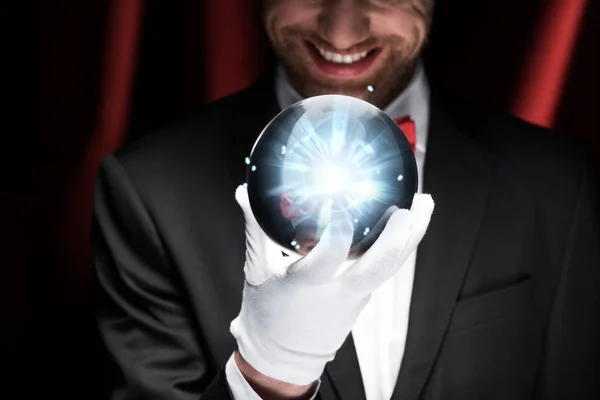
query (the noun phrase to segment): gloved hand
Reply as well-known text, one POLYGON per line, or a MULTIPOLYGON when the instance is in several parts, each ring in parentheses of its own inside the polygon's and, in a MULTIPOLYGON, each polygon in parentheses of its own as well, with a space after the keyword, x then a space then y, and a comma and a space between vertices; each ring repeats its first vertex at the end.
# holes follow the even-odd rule
POLYGON ((236 191, 236 198, 245 215, 246 237, 246 261, 244 269, 246 279, 240 314, 232 321, 230 329, 238 344, 239 352, 246 361, 262 374, 291 384, 308 385, 320 377, 327 362, 331 361, 351 330, 359 314, 368 302, 373 291, 397 272, 422 239, 429 223, 435 205, 429 195, 415 194, 411 210, 399 209, 393 213, 379 237, 368 251, 358 260, 346 261, 353 234, 351 223, 344 221, 333 221, 324 231, 319 242, 309 254, 301 258, 297 256, 284 257, 278 246, 267 237, 257 222, 251 210, 246 189, 241 185, 236 191))

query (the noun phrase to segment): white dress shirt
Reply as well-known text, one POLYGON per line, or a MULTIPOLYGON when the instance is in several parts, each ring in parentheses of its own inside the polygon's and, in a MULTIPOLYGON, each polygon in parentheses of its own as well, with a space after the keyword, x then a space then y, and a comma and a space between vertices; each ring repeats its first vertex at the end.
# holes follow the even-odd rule
MULTIPOLYGON (((367 400, 390 400, 400 368, 404 352, 408 323, 416 256, 415 251, 409 258, 399 272, 373 292, 371 300, 359 316, 352 331, 353 338, 367 400)), ((419 177, 418 184, 418 192, 422 194, 423 182, 423 173, 429 124, 429 88, 422 64, 420 62, 414 75, 406 89, 385 108, 384 112, 394 119, 408 115, 415 121, 416 139, 416 150, 415 155, 419 177)), ((228 384, 235 400, 249 399, 254 400, 260 399, 243 377, 232 356, 226 365, 226 375, 228 384)), ((279 66, 276 71, 275 88, 278 105, 283 109, 303 99, 291 86, 283 68, 279 66)))

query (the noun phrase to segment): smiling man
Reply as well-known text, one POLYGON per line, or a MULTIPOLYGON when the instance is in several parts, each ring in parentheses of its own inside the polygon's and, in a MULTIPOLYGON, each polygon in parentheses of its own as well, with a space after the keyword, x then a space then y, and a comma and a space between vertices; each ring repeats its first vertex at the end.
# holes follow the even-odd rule
MULTIPOLYGON (((96 184, 92 246, 98 286, 98 321, 106 363, 98 374, 104 399, 320 399, 324 400, 457 399, 600 399, 600 245, 597 183, 590 156, 583 147, 563 136, 495 112, 429 84, 420 55, 428 35, 434 4, 429 0, 267 0, 263 2, 265 27, 279 61, 250 88, 217 102, 108 156, 100 167, 96 184), (411 210, 394 210, 375 244, 359 259, 343 270, 352 232, 343 223, 329 226, 313 249, 302 258, 285 257, 269 242, 252 215, 244 187, 246 158, 263 127, 282 109, 306 97, 324 94, 347 94, 373 103, 397 121, 413 146, 419 174, 419 186, 411 210)), ((294 217, 295 208, 288 198, 282 200, 282 211, 294 217)))
POLYGON ((265 27, 274 49, 285 68, 293 87, 305 97, 332 93, 349 95, 366 100, 383 109, 406 87, 413 74, 419 55, 427 37, 433 9, 433 0, 391 1, 387 0, 365 1, 287 1, 267 0, 265 6, 265 27))

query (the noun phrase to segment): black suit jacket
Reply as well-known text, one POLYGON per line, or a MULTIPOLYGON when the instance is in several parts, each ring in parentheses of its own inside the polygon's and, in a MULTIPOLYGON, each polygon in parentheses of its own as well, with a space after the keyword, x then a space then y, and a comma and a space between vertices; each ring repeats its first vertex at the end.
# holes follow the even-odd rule
MULTIPOLYGON (((565 137, 486 110, 474 104, 434 91, 432 95, 430 131, 424 177, 424 192, 431 193, 437 205, 427 233, 418 250, 406 348, 393 399, 599 399, 600 297, 600 242, 596 182, 588 153, 565 137)), ((93 263, 97 272, 98 309, 101 350, 107 362, 96 376, 104 380, 104 399, 231 399, 223 368, 236 346, 228 327, 240 310, 245 246, 243 216, 234 198, 235 187, 245 181, 245 159, 260 131, 278 111, 270 76, 264 78, 247 90, 210 105, 189 118, 131 144, 106 158, 99 169, 96 185, 93 228, 93 263)), ((322 375, 321 400, 359 400, 365 397, 351 334, 322 375)))

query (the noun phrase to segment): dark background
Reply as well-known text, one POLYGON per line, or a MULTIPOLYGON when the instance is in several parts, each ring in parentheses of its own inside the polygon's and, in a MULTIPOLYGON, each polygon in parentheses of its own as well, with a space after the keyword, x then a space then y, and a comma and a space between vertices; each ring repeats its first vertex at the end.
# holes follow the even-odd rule
MULTIPOLYGON (((90 300, 93 270, 89 262, 89 231, 94 173, 102 157, 127 141, 139 137, 185 113, 252 83, 271 56, 261 31, 256 0, 154 1, 130 0, 45 1, 41 7, 41 136, 21 138, 28 150, 26 159, 31 168, 10 172, 13 178, 3 183, 1 232, 6 244, 0 290, 2 318, 0 361, 7 367, 6 388, 18 390, 22 399, 39 393, 64 399, 89 398, 89 383, 95 367, 92 345, 94 318, 90 300)), ((433 29, 426 55, 433 79, 489 105, 539 125, 553 127, 588 144, 600 158, 598 57, 600 17, 600 1, 586 0, 438 0, 433 29)))

